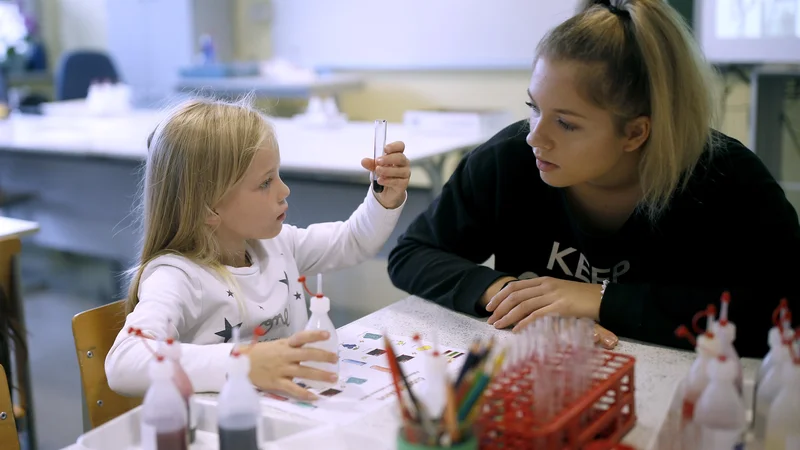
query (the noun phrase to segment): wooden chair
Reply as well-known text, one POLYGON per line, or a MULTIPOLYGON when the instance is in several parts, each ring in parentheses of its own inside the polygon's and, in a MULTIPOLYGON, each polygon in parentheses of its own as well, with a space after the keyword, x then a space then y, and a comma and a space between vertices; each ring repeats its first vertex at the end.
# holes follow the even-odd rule
POLYGON ((105 359, 125 321, 124 302, 119 301, 85 311, 75 315, 72 321, 73 334, 80 371, 83 391, 90 423, 92 428, 96 427, 132 409, 141 404, 142 399, 122 396, 113 391, 108 385, 104 365, 105 359))
POLYGON ((20 303, 17 290, 15 258, 21 252, 21 242, 19 238, 0 239, 0 366, 4 366, 2 376, 5 387, 0 395, 10 394, 11 386, 18 394, 16 398, 17 402, 9 411, 16 421, 20 421, 29 434, 28 439, 33 439, 33 416, 30 398, 30 384, 27 343, 23 307, 20 303))
POLYGON ((10 391, 4 368, 0 364, 0 443, 3 443, 3 450, 20 450, 20 444, 15 418, 13 412, 13 407, 10 395, 10 391))

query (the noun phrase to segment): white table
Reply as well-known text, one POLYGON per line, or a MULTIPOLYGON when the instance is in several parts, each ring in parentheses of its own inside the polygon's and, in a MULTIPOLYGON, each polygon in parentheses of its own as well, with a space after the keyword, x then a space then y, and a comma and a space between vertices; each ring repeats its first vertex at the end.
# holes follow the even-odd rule
POLYGON ((316 75, 310 78, 286 79, 264 76, 226 77, 181 77, 176 86, 177 91, 206 92, 226 96, 238 96, 252 92, 256 97, 287 98, 307 98, 313 96, 335 96, 345 91, 359 89, 363 86, 363 80, 360 76, 349 74, 337 74, 332 73, 316 75))
MULTIPOLYGON (((665 416, 674 391, 681 378, 687 374, 694 357, 694 353, 622 340, 614 351, 631 355, 636 358, 635 369, 635 389, 636 411, 638 420, 633 430, 625 437, 624 442, 638 449, 652 448, 657 432, 657 428, 665 416)), ((486 338, 494 336, 502 340, 512 335, 509 331, 500 331, 478 319, 457 313, 416 297, 409 297, 357 320, 352 325, 372 328, 396 335, 409 336, 417 332, 429 337, 435 332, 441 345, 467 349, 476 337, 486 338)), ((398 421, 392 407, 388 407, 368 417, 360 425, 368 433, 393 439, 398 421)), ((743 363, 744 378, 753 378, 758 364, 757 360, 745 359, 743 363)), ((68 450, 83 450, 75 445, 68 450)))
MULTIPOLYGON (((17 115, 0 122, 0 151, 49 154, 140 162, 147 156, 146 138, 164 117, 166 112, 157 110, 133 110, 125 115, 104 117, 91 116, 82 101, 50 104, 45 107, 46 115, 17 115)), ((285 118, 271 118, 281 149, 281 171, 333 176, 365 177, 365 171, 360 165, 361 158, 372 156, 374 128, 372 122, 349 122, 341 126, 313 126, 285 118)), ((391 123, 387 128, 387 142, 404 141, 406 145, 405 153, 414 165, 425 166, 431 173, 441 168, 431 163, 441 156, 460 150, 470 149, 484 142, 490 135, 483 133, 424 133, 411 131, 402 124, 391 123)), ((431 182, 435 190, 441 182, 441 175, 430 173, 436 179, 431 182)))
MULTIPOLYGON (((33 201, 18 207, 20 213, 13 216, 33 219, 42 224, 43 231, 34 237, 35 243, 45 247, 101 258, 125 266, 135 258, 138 233, 131 206, 139 192, 140 170, 147 153, 146 138, 163 116, 163 111, 136 110, 119 117, 91 117, 80 101, 47 105, 48 116, 17 115, 0 122, 0 183, 10 191, 32 192, 37 196, 33 201)), ((288 223, 303 227, 315 222, 345 220, 367 194, 368 175, 360 165, 361 158, 372 156, 373 127, 371 123, 355 122, 336 128, 304 126, 289 119, 275 118, 273 122, 281 145, 282 174, 292 190, 288 223)), ((380 254, 385 256, 412 219, 427 207, 442 185, 441 164, 447 154, 474 148, 489 137, 482 133, 428 134, 412 132, 400 124, 389 124, 388 139, 406 141, 406 154, 414 165, 424 167, 433 181, 430 185, 409 189, 408 201, 395 233, 380 254)))

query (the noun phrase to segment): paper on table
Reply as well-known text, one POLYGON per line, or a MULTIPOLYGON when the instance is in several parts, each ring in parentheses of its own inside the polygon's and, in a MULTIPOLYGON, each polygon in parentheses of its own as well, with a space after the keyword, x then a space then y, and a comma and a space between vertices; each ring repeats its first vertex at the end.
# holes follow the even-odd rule
MULTIPOLYGON (((383 332, 352 325, 338 331, 340 346, 339 357, 340 375, 338 383, 334 388, 324 390, 310 389, 320 397, 315 402, 305 402, 269 393, 263 393, 262 403, 280 410, 301 415, 305 417, 327 423, 349 424, 397 399, 386 357, 383 332)), ((389 335, 390 341, 404 374, 415 391, 420 391, 426 381, 424 376, 425 364, 423 356, 433 351, 433 343, 424 339, 416 344, 411 337, 389 335)), ((443 356, 449 359, 448 371, 453 379, 466 358, 466 350, 440 346, 439 350, 443 356)))

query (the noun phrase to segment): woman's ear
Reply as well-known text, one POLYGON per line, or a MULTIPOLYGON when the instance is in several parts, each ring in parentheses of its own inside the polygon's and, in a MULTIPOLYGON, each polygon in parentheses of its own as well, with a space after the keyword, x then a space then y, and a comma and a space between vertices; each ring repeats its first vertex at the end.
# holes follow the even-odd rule
POLYGON ((637 150, 642 147, 649 137, 651 126, 650 118, 646 116, 640 116, 629 121, 625 127, 625 139, 626 141, 623 148, 627 152, 631 152, 637 150))
POLYGON ((221 223, 221 218, 214 208, 207 207, 207 215, 205 223, 210 226, 214 227, 218 227, 221 223))

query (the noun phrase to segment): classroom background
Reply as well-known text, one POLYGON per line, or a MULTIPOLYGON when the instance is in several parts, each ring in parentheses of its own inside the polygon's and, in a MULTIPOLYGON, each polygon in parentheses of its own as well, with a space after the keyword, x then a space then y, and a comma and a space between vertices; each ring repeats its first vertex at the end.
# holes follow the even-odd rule
MULTIPOLYGON (((0 0, 0 104, 7 105, 0 123, 0 216, 36 222, 38 229, 23 238, 19 260, 22 302, 26 322, 38 449, 51 450, 71 444, 84 429, 79 371, 72 341, 71 318, 77 313, 117 299, 124 284, 117 275, 135 258, 136 231, 131 215, 149 116, 137 115, 139 110, 160 108, 186 95, 236 97, 252 91, 259 106, 275 117, 292 198, 288 222, 302 226, 315 221, 345 219, 365 195, 367 175, 359 172, 358 161, 372 153, 372 120, 387 119, 389 138, 405 138, 414 167, 407 210, 390 242, 374 261, 326 276, 326 292, 333 302, 332 317, 338 327, 406 296, 391 285, 386 270, 386 254, 410 220, 426 207, 461 156, 503 126, 527 116, 526 96, 533 46, 546 29, 567 17, 575 2, 536 0, 451 1, 271 0, 0 0), (103 90, 103 80, 120 81, 121 87, 103 90)), ((752 2, 747 12, 735 0, 671 0, 694 29, 709 59, 719 67, 722 110, 721 130, 755 150, 782 183, 796 209, 800 201, 800 0, 752 2)))

